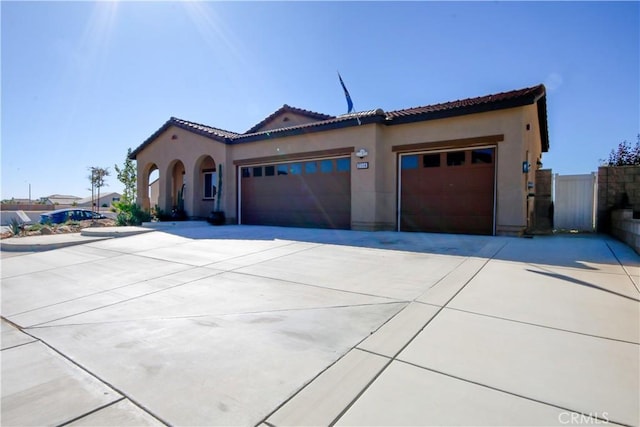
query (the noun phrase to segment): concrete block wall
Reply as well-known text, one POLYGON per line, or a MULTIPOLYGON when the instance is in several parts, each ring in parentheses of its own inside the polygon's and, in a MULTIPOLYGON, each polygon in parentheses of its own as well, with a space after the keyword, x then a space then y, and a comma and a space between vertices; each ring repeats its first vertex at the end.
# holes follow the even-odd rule
POLYGON ((640 212, 640 165, 634 165, 630 166, 608 166, 600 167, 598 171, 598 198, 597 227, 599 232, 610 232, 612 218, 611 215, 612 210, 622 208, 629 208, 633 211, 640 212), (624 194, 626 194, 629 206, 625 206, 624 194))
POLYGON ((621 209, 619 210, 613 210, 611 214, 611 234, 617 238, 623 241, 634 249, 640 255, 640 219, 633 219, 633 211, 630 209, 621 209))

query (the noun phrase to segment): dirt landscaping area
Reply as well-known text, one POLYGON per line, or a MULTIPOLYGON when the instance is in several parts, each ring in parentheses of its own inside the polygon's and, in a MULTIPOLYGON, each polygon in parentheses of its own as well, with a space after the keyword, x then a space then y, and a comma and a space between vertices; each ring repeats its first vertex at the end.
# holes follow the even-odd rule
POLYGON ((0 236, 1 239, 26 237, 30 236, 47 235, 73 233, 79 233, 82 229, 92 227, 111 227, 116 226, 116 220, 107 218, 106 219, 79 221, 72 221, 65 223, 48 225, 40 224, 28 225, 18 234, 14 234, 10 227, 4 228, 0 236))

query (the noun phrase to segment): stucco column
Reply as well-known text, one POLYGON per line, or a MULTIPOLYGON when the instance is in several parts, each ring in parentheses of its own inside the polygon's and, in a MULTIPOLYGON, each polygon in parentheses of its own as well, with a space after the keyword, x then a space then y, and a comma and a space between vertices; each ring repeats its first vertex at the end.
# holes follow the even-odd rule
POLYGON ((146 210, 150 210, 151 206, 150 207, 149 189, 148 177, 149 176, 145 177, 144 166, 138 162, 137 169, 136 192, 136 197, 137 203, 141 209, 146 210))
POLYGON ((183 163, 185 169, 185 173, 183 176, 183 183, 185 184, 183 198, 184 196, 184 208, 188 217, 193 217, 197 215, 195 210, 196 208, 195 198, 197 197, 197 184, 196 180, 199 176, 199 172, 195 170, 195 160, 185 160, 183 163))

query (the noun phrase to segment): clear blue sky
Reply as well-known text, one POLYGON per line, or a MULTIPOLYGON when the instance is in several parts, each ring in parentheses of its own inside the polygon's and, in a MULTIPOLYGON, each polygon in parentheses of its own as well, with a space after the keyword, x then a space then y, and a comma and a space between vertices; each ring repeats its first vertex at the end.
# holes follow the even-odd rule
POLYGON ((172 116, 242 133, 285 104, 335 116, 346 112, 346 103, 335 71, 340 71, 358 110, 407 108, 512 90, 543 83, 547 86, 550 152, 543 156, 544 167, 562 175, 595 172, 599 163, 622 139, 635 143, 640 127, 639 97, 640 13, 639 2, 313 2, 276 3, 178 2, 41 2, 1 1, 2 161, 1 198, 27 198, 30 183, 33 198, 57 193, 89 196, 88 166, 110 167, 112 174, 104 191, 122 191, 112 166, 123 163, 127 149, 136 147, 172 116))

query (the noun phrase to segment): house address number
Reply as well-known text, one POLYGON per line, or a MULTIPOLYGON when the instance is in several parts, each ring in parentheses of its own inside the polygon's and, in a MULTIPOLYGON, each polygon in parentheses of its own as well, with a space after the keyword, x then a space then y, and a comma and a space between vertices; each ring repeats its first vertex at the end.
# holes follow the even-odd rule
POLYGON ((358 169, 368 169, 369 167, 369 162, 357 162, 356 167, 358 169))

